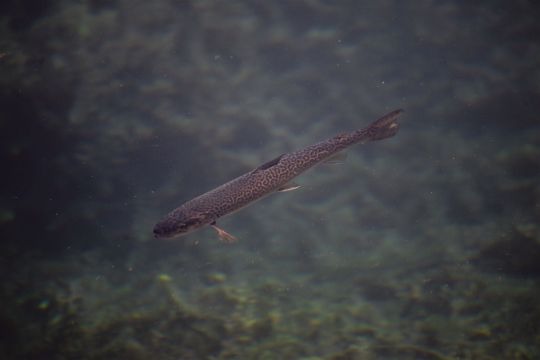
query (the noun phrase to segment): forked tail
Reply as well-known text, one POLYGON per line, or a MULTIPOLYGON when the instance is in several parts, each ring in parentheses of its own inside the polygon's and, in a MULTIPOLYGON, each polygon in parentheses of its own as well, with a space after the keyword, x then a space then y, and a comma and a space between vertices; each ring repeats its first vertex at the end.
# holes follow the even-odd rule
POLYGON ((391 112, 387 114, 375 121, 370 125, 364 129, 360 130, 361 135, 360 135, 363 140, 368 141, 380 140, 394 136, 398 132, 399 128, 399 124, 396 119, 400 116, 403 111, 402 109, 398 109, 391 112))

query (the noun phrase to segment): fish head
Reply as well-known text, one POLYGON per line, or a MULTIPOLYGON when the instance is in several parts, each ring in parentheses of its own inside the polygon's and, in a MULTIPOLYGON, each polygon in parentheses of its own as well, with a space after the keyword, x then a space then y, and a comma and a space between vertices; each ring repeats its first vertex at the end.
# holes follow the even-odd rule
POLYGON ((169 214, 154 226, 153 232, 156 239, 168 239, 180 236, 185 235, 198 229, 215 221, 215 217, 211 214, 207 212, 201 212, 194 210, 187 211, 186 209, 179 208, 169 214))

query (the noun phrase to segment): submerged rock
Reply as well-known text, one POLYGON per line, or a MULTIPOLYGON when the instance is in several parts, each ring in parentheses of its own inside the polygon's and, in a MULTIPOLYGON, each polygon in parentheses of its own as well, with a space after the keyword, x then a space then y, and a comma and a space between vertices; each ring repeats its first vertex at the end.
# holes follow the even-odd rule
POLYGON ((473 264, 486 271, 502 273, 512 276, 529 277, 540 277, 540 263, 538 260, 540 257, 540 242, 529 234, 518 229, 514 229, 508 234, 506 234, 492 244, 483 249, 475 256, 471 259, 473 264))

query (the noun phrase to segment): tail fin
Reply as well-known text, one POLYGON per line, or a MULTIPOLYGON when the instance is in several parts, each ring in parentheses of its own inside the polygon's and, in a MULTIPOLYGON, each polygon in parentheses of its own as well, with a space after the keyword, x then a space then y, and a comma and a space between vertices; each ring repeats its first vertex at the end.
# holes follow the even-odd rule
POLYGON ((393 136, 398 132, 399 128, 399 124, 396 119, 403 113, 403 109, 397 109, 387 114, 375 121, 370 125, 362 130, 363 136, 367 141, 381 140, 393 136))

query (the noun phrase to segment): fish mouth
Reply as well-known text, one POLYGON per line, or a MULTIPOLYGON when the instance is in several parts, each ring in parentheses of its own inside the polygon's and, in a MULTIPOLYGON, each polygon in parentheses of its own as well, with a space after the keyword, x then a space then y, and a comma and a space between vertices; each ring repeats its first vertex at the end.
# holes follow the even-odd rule
POLYGON ((153 234, 153 238, 157 240, 166 239, 167 237, 154 231, 153 234))

